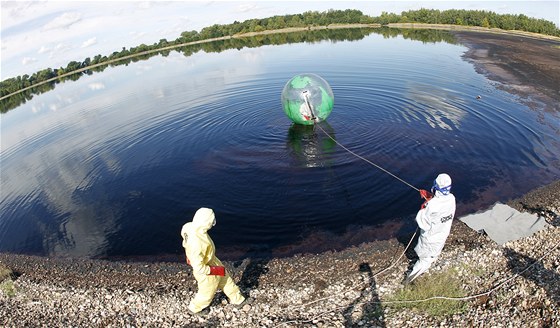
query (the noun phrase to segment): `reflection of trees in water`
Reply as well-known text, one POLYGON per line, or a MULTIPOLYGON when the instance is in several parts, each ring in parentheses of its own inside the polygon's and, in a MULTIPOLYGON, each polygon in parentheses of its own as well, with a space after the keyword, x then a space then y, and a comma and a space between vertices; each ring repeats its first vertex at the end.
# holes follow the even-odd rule
POLYGON ((349 28, 345 29, 330 29, 310 30, 286 33, 264 34, 251 37, 234 38, 179 47, 172 50, 168 49, 140 55, 104 65, 98 66, 70 76, 60 78, 14 95, 0 101, 2 114, 23 104, 37 94, 41 94, 54 89, 56 84, 70 80, 74 81, 85 75, 90 75, 94 72, 102 72, 108 67, 118 66, 149 59, 154 56, 168 56, 171 51, 178 51, 188 57, 200 51, 209 52, 220 52, 232 49, 254 48, 266 45, 279 45, 295 43, 318 42, 327 40, 334 41, 357 41, 373 33, 380 34, 387 38, 394 38, 401 35, 406 39, 417 40, 433 43, 438 42, 456 43, 452 34, 442 30, 424 30, 384 28, 349 28))
MULTIPOLYGON (((302 125, 293 123, 288 131, 287 142, 291 157, 295 160, 297 164, 306 167, 323 167, 328 166, 329 159, 326 155, 333 152, 336 143, 314 125, 302 125)), ((334 138, 334 129, 325 121, 320 123, 322 128, 330 135, 334 138)))
POLYGON ((380 34, 384 36, 384 38, 395 38, 401 36, 405 39, 420 41, 424 43, 434 43, 443 42, 451 44, 458 44, 453 34, 446 30, 413 29, 395 28, 381 28, 373 30, 375 33, 380 34))

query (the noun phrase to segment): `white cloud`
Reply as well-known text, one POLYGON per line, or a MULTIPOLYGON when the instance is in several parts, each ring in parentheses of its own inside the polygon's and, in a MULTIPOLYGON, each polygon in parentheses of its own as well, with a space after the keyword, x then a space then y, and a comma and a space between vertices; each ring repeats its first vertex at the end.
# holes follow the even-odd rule
POLYGON ((97 43, 97 38, 95 37, 93 37, 89 39, 84 42, 83 42, 81 47, 83 48, 91 46, 97 43))
POLYGON ((57 17, 43 26, 43 30, 59 29, 68 28, 72 25, 78 22, 82 19, 82 15, 79 13, 73 12, 69 12, 61 15, 57 17))
POLYGON ((252 11, 256 9, 257 9, 257 5, 253 3, 248 3, 246 4, 240 4, 237 8, 237 12, 245 13, 248 12, 252 11))
POLYGON ((138 7, 141 9, 148 9, 152 7, 152 2, 148 1, 143 1, 138 4, 138 7))
POLYGON ((36 62, 37 60, 36 58, 28 57, 24 57, 22 60, 22 65, 27 65, 31 63, 36 62))
POLYGON ((129 32, 129 36, 130 35, 132 39, 140 39, 148 34, 145 32, 131 31, 133 32, 129 32))
POLYGON ((143 64, 137 65, 137 69, 136 73, 137 77, 139 75, 143 75, 145 72, 150 71, 154 68, 150 65, 142 63, 143 64))
POLYGON ((54 50, 59 51, 64 49, 68 47, 66 45, 62 43, 58 43, 55 47, 54 50))
POLYGON ((49 52, 51 49, 45 46, 40 46, 42 47, 38 50, 38 54, 43 54, 49 52))
MULTIPOLYGON (((68 52, 72 49, 69 45, 62 43, 57 43, 53 48, 49 48, 45 47, 46 53, 48 53, 48 58, 58 60, 56 59, 62 58, 66 55, 64 54, 68 52)), ((65 60, 60 65, 64 65, 70 60, 65 60)), ((56 66, 58 65, 53 65, 56 66)))
POLYGON ((105 84, 100 82, 95 82, 97 83, 92 83, 87 86, 92 90, 100 90, 105 89, 105 84))

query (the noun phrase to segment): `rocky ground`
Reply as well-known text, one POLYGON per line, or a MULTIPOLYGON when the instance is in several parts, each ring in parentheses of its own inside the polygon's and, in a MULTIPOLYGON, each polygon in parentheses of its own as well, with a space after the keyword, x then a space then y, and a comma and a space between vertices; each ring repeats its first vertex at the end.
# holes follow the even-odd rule
MULTIPOLYGON (((404 287, 401 282, 413 258, 412 246, 404 252, 412 236, 405 236, 400 240, 389 240, 364 244, 341 251, 271 259, 250 259, 225 264, 244 293, 252 297, 254 302, 239 309, 229 304, 225 296, 219 292, 212 304, 210 312, 205 318, 188 314, 187 306, 197 289, 189 267, 182 263, 164 263, 114 262, 88 259, 46 258, 0 253, 0 327, 98 327, 398 327, 560 327, 560 180, 508 203, 511 207, 544 216, 551 226, 533 235, 501 246, 456 220, 443 253, 427 274, 419 278, 415 286, 404 287), (451 272, 467 299, 459 302, 463 305, 452 314, 434 315, 421 310, 420 306, 404 308, 395 303, 395 294, 411 289, 427 289, 438 280, 429 280, 451 272)), ((506 59, 494 54, 516 45, 507 38, 489 37, 476 41, 471 34, 461 34, 463 42, 470 42, 472 52, 466 54, 483 73, 504 77, 490 59, 495 58, 500 62, 506 59)), ((546 84, 538 101, 554 98, 558 84, 546 84)), ((519 74, 526 65, 518 61, 520 54, 509 58, 519 63, 510 65, 519 74)), ((548 55, 555 57, 559 47, 548 55)), ((558 66, 558 60, 547 63, 558 66)))

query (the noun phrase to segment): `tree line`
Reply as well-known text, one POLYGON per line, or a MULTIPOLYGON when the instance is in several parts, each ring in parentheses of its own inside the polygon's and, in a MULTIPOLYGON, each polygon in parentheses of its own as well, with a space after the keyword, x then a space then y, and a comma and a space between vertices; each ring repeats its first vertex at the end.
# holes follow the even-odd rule
MULTIPOLYGON (((276 16, 260 19, 250 19, 243 22, 236 21, 230 24, 220 25, 216 24, 203 28, 200 32, 194 31, 184 31, 176 40, 161 39, 157 42, 150 45, 143 44, 129 49, 123 48, 108 55, 97 55, 92 58, 88 57, 81 61, 71 61, 65 67, 55 68, 47 68, 34 73, 6 79, 0 82, 0 98, 41 83, 41 87, 34 87, 29 91, 10 101, 13 96, 2 99, 2 113, 28 100, 35 94, 45 92, 54 88, 54 84, 68 79, 75 80, 84 74, 91 74, 117 64, 127 64, 131 62, 146 59, 153 55, 167 55, 171 49, 186 44, 247 33, 290 28, 309 28, 319 26, 327 26, 337 24, 375 24, 386 25, 392 23, 412 23, 445 24, 498 28, 506 30, 519 30, 556 36, 560 36, 560 30, 551 22, 541 19, 530 18, 524 15, 501 15, 489 11, 467 10, 447 10, 443 11, 430 9, 403 11, 400 15, 384 12, 379 17, 372 17, 364 14, 359 10, 346 9, 348 10, 330 10, 325 12, 309 11, 299 14, 276 16), (42 84, 49 80, 51 84, 42 84)), ((207 43, 205 48, 222 47, 217 45, 210 45, 207 43)), ((251 38, 253 43, 260 38, 251 38)))
POLYGON ((375 22, 383 25, 393 23, 415 23, 438 24, 444 24, 464 26, 475 26, 487 28, 498 28, 504 30, 516 30, 536 33, 554 36, 560 36, 560 31, 555 24, 547 20, 531 18, 522 14, 517 15, 509 14, 497 14, 491 11, 477 10, 445 10, 421 9, 417 10, 403 11, 400 15, 391 13, 383 12, 381 16, 374 18, 375 22))

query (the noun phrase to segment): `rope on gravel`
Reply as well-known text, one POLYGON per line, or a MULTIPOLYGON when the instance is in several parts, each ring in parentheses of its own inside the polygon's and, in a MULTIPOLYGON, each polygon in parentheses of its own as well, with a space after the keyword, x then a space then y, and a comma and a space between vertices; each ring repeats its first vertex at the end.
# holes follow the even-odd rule
POLYGON ((534 261, 534 262, 505 280, 489 290, 485 292, 471 295, 463 297, 455 297, 435 296, 423 299, 417 300, 388 301, 377 302, 380 303, 389 304, 406 303, 410 303, 423 302, 438 299, 449 300, 464 301, 477 298, 482 296, 486 296, 501 288, 509 282, 513 280, 522 274, 530 269, 549 255, 560 245, 560 240, 554 246, 544 252, 542 256, 534 261))
MULTIPOLYGON (((396 265, 405 254, 415 237, 418 231, 418 227, 409 241, 407 245, 399 257, 388 266, 385 268, 375 273, 372 277, 375 277, 387 271, 396 265)), ((327 297, 321 298, 308 303, 303 304, 290 307, 285 311, 310 305, 326 300, 329 300, 337 295, 333 295, 327 297)), ((297 323, 302 321, 300 320, 293 320, 277 324, 274 328, 284 325, 292 323, 297 323)), ((316 316, 308 320, 304 320, 303 322, 313 321, 315 318, 323 316, 326 313, 332 312, 333 310, 332 308, 331 310, 323 312, 316 316)), ((363 287, 368 283, 362 283, 362 284, 355 287, 359 288, 363 287)), ((348 306, 344 305, 346 306, 335 308, 334 311, 348 306)))
MULTIPOLYGON (((541 263, 543 259, 550 255, 560 244, 560 240, 556 244, 549 249, 545 250, 543 255, 525 268, 511 276, 492 288, 484 292, 463 297, 457 297, 435 296, 423 299, 415 300, 387 301, 375 301, 367 302, 365 303, 378 304, 397 304, 414 303, 425 302, 438 299, 441 300, 465 301, 489 295, 502 287, 522 274, 530 269, 538 263, 541 263)), ((292 323, 311 322, 316 319, 322 317, 327 313, 347 307, 346 305, 342 307, 339 307, 322 312, 314 316, 310 319, 302 320, 293 320, 281 323, 275 326, 275 328, 284 325, 292 323)), ((298 306, 299 307, 313 304, 314 303, 334 297, 335 296, 331 296, 298 306)), ((378 272, 374 276, 386 271, 390 267, 378 272)), ((410 241, 408 247, 410 245, 410 241)))

